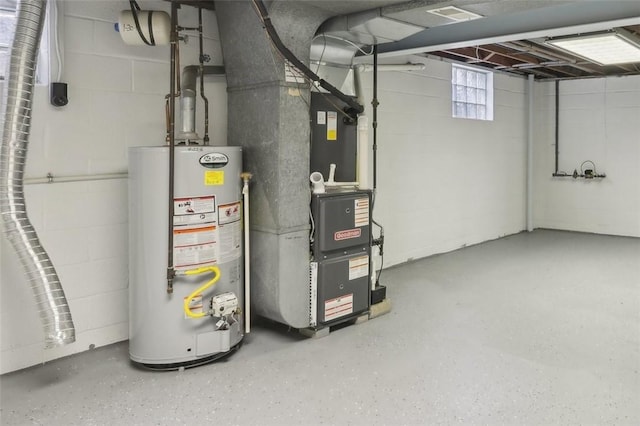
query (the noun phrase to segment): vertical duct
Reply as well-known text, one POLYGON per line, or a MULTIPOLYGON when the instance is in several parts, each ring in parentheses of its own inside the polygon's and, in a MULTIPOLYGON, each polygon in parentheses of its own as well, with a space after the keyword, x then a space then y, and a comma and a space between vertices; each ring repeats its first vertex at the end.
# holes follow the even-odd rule
POLYGON ((40 243, 36 232, 27 216, 24 193, 23 182, 29 136, 35 75, 39 44, 45 19, 46 0, 21 0, 19 4, 17 24, 11 52, 8 79, 3 95, 3 116, 2 144, 0 154, 0 211, 5 234, 18 255, 30 282, 43 324, 45 335, 45 349, 75 342, 75 332, 68 304, 56 271, 47 253, 40 243))
MULTIPOLYGON (((228 86, 228 144, 241 144, 246 157, 245 169, 253 175, 251 195, 251 275, 252 313, 298 328, 309 327, 309 174, 310 132, 308 99, 310 85, 288 79, 286 70, 289 66, 271 44, 260 19, 250 1, 224 1, 215 3, 228 86)), ((304 63, 308 64, 312 39, 318 26, 327 18, 325 13, 304 2, 274 1, 269 4, 269 15, 281 39, 286 41, 286 47, 304 63)))

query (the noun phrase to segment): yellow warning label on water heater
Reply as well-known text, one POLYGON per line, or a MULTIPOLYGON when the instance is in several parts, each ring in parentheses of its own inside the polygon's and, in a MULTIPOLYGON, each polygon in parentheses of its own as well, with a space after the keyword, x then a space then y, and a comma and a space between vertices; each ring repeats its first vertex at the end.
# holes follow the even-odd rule
POLYGON ((207 186, 216 186, 223 185, 224 183, 224 171, 206 171, 204 177, 204 184, 207 186))

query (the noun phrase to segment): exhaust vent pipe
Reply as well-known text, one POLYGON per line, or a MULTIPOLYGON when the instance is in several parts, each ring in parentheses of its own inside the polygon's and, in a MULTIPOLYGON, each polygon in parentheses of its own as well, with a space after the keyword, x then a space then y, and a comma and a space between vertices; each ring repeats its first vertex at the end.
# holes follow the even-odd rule
POLYGON ((27 215, 23 187, 23 180, 26 161, 38 49, 45 17, 46 0, 21 0, 19 4, 17 24, 10 59, 9 77, 4 89, 3 100, 4 108, 2 116, 2 144, 0 152, 0 210, 4 232, 18 255, 31 285, 44 327, 46 349, 75 342, 75 330, 67 301, 56 271, 47 253, 42 246, 34 229, 27 215))

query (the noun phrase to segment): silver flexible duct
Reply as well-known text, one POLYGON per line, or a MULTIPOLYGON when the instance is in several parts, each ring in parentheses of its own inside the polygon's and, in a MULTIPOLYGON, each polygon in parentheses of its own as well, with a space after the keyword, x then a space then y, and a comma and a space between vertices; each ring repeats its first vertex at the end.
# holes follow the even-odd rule
POLYGON ((11 53, 8 80, 3 94, 2 143, 0 154, 0 211, 5 234, 17 253, 31 285, 43 324, 45 333, 45 349, 75 342, 75 331, 68 304, 56 271, 47 253, 40 243, 37 235, 27 215, 23 187, 23 179, 26 161, 32 106, 32 101, 39 44, 45 19, 46 0, 23 0, 19 2, 17 23, 11 53))

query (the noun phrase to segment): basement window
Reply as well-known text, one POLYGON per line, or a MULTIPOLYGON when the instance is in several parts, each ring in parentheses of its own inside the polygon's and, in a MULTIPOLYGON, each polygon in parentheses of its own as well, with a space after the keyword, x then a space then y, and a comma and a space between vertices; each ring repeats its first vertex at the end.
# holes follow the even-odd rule
POLYGON ((455 118, 462 118, 493 121, 493 73, 488 71, 483 71, 473 68, 452 64, 452 116, 455 118))
MULTIPOLYGON (((17 18, 17 0, 0 0, 0 81, 6 80, 6 75, 8 72, 10 57, 10 51, 13 40, 17 18)), ((48 12, 47 15, 40 44, 36 78, 36 83, 45 85, 48 84, 49 61, 48 50, 48 43, 49 39, 48 34, 48 12)))

